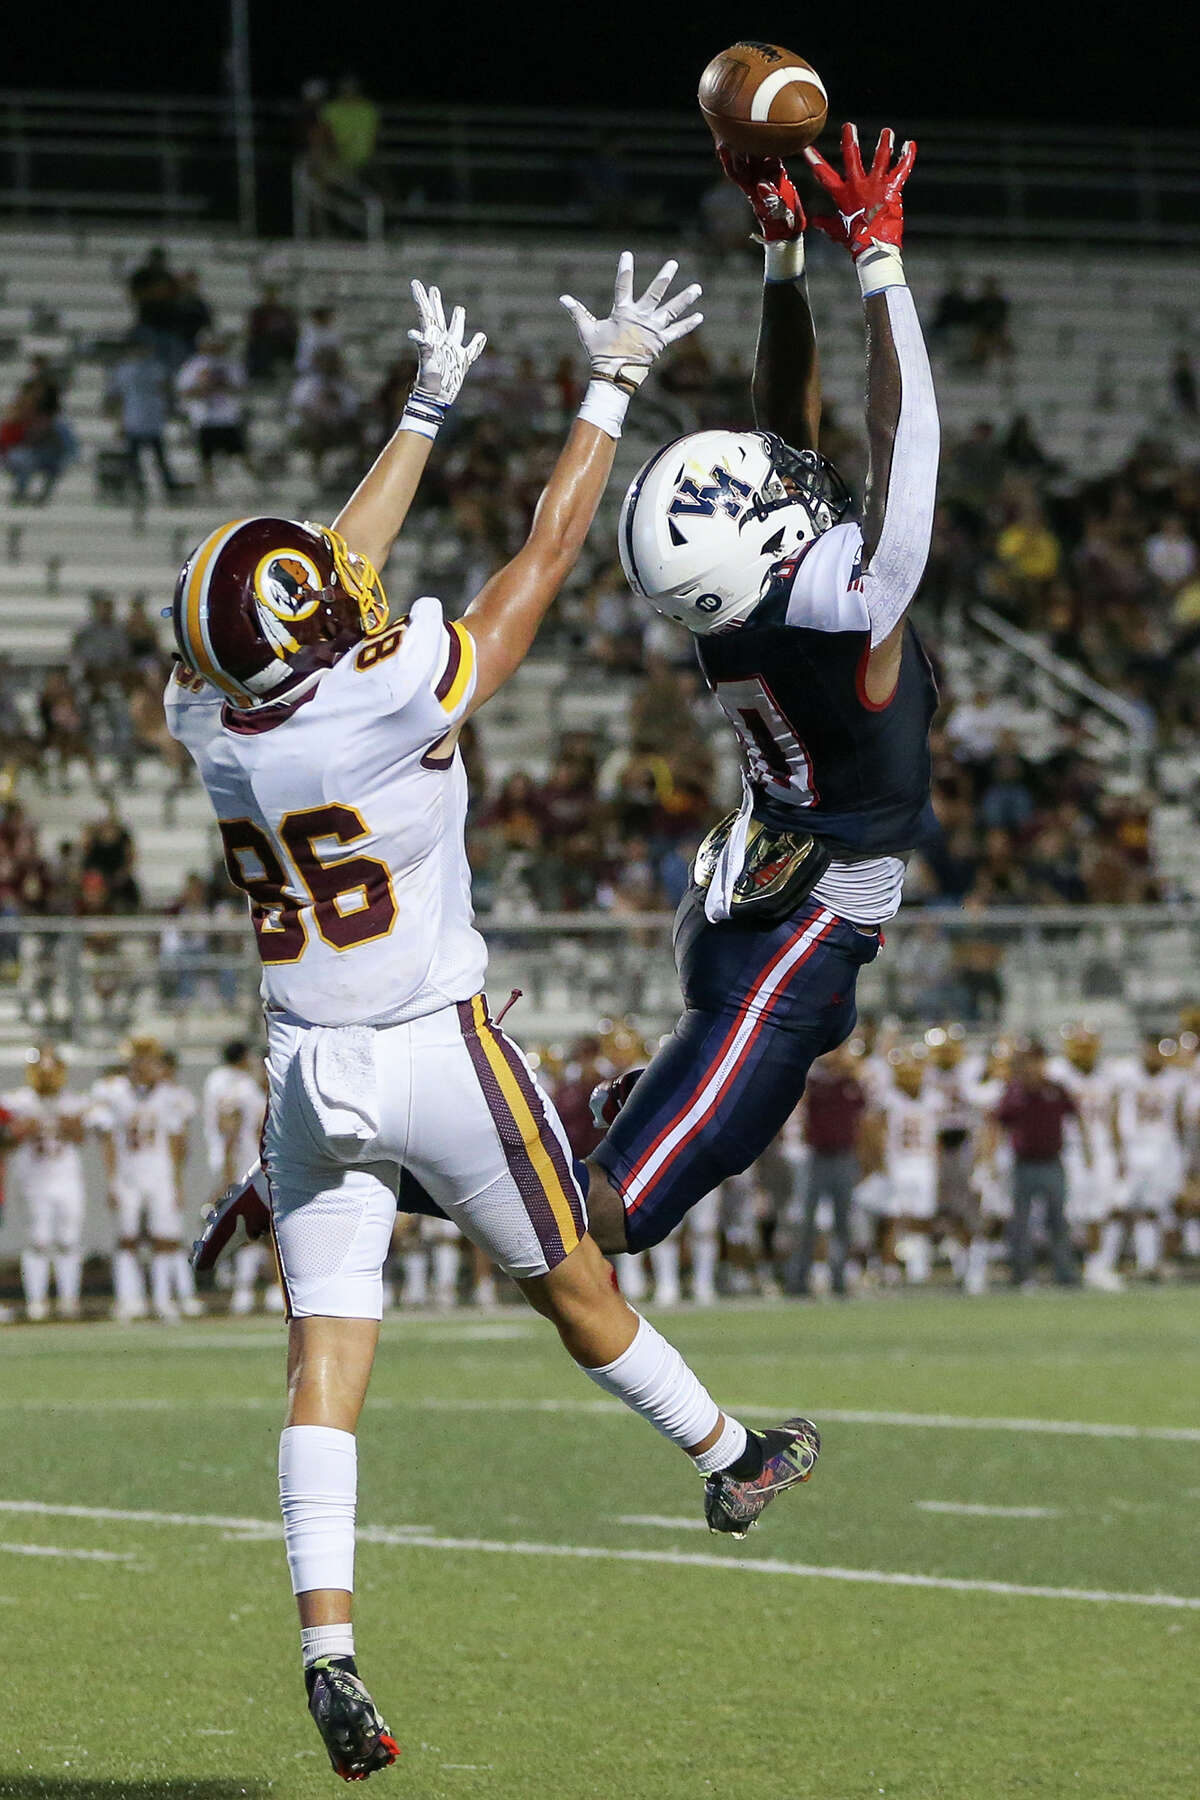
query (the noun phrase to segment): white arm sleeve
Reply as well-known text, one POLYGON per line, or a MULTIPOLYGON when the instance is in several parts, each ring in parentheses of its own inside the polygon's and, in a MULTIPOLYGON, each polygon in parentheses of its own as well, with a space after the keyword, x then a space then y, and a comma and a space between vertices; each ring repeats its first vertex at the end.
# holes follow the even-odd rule
POLYGON ((910 289, 897 285, 884 292, 901 377, 901 406, 890 467, 883 527, 878 544, 862 572, 863 592, 870 621, 872 648, 887 638, 901 620, 916 591, 927 560, 935 505, 940 439, 936 401, 925 344, 910 289))

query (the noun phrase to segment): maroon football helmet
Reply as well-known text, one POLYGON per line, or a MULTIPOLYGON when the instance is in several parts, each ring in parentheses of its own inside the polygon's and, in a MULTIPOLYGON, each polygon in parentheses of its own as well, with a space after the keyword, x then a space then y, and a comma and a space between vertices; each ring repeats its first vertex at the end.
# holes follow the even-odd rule
POLYGON ((172 612, 176 643, 183 660, 241 709, 297 697, 357 643, 386 629, 388 605, 376 571, 366 559, 351 551, 341 536, 330 528, 271 517, 236 520, 210 533, 186 561, 176 585, 172 612))

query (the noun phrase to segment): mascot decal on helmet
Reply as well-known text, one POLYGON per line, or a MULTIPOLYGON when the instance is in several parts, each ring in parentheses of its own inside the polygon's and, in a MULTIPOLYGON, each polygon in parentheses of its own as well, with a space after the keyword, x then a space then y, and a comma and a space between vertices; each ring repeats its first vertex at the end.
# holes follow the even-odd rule
POLYGON ((177 583, 172 612, 177 647, 183 660, 239 709, 299 698, 337 661, 364 638, 378 635, 387 626, 387 600, 375 569, 334 530, 310 523, 264 517, 235 521, 211 533, 188 558, 177 583))

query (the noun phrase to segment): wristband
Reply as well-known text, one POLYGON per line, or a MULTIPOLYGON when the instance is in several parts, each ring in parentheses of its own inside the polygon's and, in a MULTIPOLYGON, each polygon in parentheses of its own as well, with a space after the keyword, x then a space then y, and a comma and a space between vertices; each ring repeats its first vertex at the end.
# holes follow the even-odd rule
POLYGON ((855 267, 864 300, 888 288, 907 285, 899 249, 873 238, 869 245, 856 260, 855 267))
POLYGON ((805 271, 804 241, 802 235, 795 238, 772 241, 763 241, 764 255, 764 279, 767 283, 795 281, 803 278, 805 271))
POLYGON ((608 378, 594 376, 589 382, 577 416, 581 420, 590 423, 615 440, 619 440, 622 433, 622 426, 628 406, 630 395, 608 378))
POLYGON ((444 420, 448 404, 415 387, 408 397, 401 419, 399 428, 425 436, 431 440, 435 439, 444 420))

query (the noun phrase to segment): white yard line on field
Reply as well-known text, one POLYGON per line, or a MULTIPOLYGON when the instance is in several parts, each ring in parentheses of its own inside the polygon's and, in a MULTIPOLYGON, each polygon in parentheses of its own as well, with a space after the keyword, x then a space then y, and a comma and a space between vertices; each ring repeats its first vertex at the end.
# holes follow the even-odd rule
POLYGON ((1036 1520, 1055 1519, 1063 1516, 1063 1509, 1054 1507, 1028 1506, 1008 1506, 933 1500, 918 1500, 913 1503, 916 1509, 932 1514, 1015 1520, 1036 1520))
MULTIPOLYGON (((405 1548, 527 1557, 539 1560, 564 1559, 697 1568, 744 1574, 758 1574, 954 1592, 1200 1611, 1200 1597, 1041 1586, 982 1579, 946 1577, 904 1572, 857 1569, 727 1555, 440 1536, 412 1527, 367 1527, 358 1534, 365 1541, 405 1548)), ((276 1536, 281 1529, 274 1521, 235 1519, 219 1515, 185 1514, 89 1507, 28 1501, 0 1501, 0 1511, 107 1521, 235 1529, 276 1536)))
POLYGON ((125 1563, 135 1560, 135 1553, 120 1553, 96 1549, 56 1547, 9 1542, 0 1542, 0 1553, 43 1558, 125 1563))
MULTIPOLYGON (((819 1424, 863 1425, 872 1427, 1005 1432, 1116 1440, 1142 1440, 1200 1445, 1200 1428, 1071 1420, 835 1409, 813 1406, 819 1424)), ((624 1417, 629 1415, 621 1402, 588 1398, 548 1398, 381 1395, 367 1398, 367 1410, 409 1410, 441 1412, 543 1414, 624 1417)), ((244 1411, 278 1410, 283 1403, 277 1395, 227 1396, 217 1393, 202 1397, 107 1396, 93 1399, 72 1396, 59 1399, 0 1397, 0 1411, 179 1411, 205 1410, 244 1411)), ((770 1403, 733 1403, 727 1409, 735 1415, 777 1417, 786 1413, 794 1401, 770 1403)))

